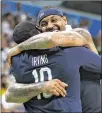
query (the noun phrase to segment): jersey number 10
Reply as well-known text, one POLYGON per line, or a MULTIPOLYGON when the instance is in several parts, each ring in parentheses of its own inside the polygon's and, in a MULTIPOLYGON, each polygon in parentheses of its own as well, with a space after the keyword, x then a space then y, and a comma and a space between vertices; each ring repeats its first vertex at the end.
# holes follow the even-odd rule
MULTIPOLYGON (((40 76, 39 77, 38 73, 36 69, 34 70, 33 70, 32 74, 35 80, 35 83, 42 82, 44 81, 44 72, 47 72, 48 78, 48 80, 52 80, 52 76, 51 69, 47 67, 42 67, 44 68, 41 68, 39 72, 40 76)), ((43 97, 45 98, 49 98, 53 95, 51 94, 49 94, 43 93, 43 97)), ((41 94, 39 94, 38 96, 37 94, 37 99, 41 99, 41 94)))

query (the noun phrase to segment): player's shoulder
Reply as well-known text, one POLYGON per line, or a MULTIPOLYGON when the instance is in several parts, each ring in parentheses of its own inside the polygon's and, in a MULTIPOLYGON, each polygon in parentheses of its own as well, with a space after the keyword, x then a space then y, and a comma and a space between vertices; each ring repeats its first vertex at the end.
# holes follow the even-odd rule
POLYGON ((30 64, 31 60, 31 54, 30 54, 26 51, 23 52, 17 55, 12 57, 12 67, 16 69, 17 68, 18 68, 22 67, 23 68, 22 66, 24 65, 24 67, 25 67, 30 64))
POLYGON ((12 62, 18 61, 19 60, 27 56, 27 54, 24 50, 24 52, 22 52, 19 54, 12 57, 12 62))
POLYGON ((26 53, 28 52, 23 52, 17 55, 12 58, 12 67, 13 73, 17 80, 18 80, 19 76, 21 79, 22 77, 26 71, 27 70, 31 68, 32 67, 31 64, 32 60, 30 56, 29 58, 29 54, 26 53))

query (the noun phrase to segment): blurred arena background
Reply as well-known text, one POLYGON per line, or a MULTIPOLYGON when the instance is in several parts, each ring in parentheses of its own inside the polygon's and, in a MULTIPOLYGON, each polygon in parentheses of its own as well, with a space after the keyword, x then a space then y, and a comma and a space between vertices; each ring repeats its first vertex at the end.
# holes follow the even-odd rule
MULTIPOLYGON (((94 42, 99 53, 102 54, 101 40, 102 40, 101 17, 101 1, 37 1, 39 0, 31 1, 15 1, 17 2, 9 1, 6 0, 1 2, 1 8, 2 14, 1 13, 2 22, 2 33, 0 39, 1 37, 1 96, 4 94, 7 88, 11 81, 11 74, 9 66, 7 62, 6 61, 7 51, 11 48, 16 45, 13 41, 12 36, 15 25, 22 21, 28 20, 31 21, 36 22, 36 17, 41 8, 46 5, 56 6, 57 7, 64 12, 68 19, 68 24, 70 24, 73 28, 78 27, 84 28, 88 30, 92 35, 94 42)), ((5 103, 1 103, 2 108, 2 112, 8 112, 12 113, 19 112, 19 113, 24 112, 24 110, 23 106, 21 106, 17 108, 12 110, 8 109, 7 105, 5 103)))

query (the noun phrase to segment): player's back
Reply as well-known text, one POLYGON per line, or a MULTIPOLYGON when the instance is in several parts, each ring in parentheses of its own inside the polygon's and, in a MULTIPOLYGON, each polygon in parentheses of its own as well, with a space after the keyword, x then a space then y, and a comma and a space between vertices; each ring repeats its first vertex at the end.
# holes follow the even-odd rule
POLYGON ((33 112, 37 113, 38 112, 60 112, 81 112, 80 92, 80 76, 77 71, 74 67, 74 65, 70 66, 71 62, 71 60, 68 66, 65 56, 69 50, 66 49, 65 51, 61 49, 53 48, 52 50, 48 51, 32 51, 34 50, 24 52, 21 54, 14 57, 12 61, 13 65, 14 74, 16 78, 17 82, 22 83, 35 83, 49 80, 54 79, 59 79, 64 82, 68 84, 67 93, 66 97, 60 97, 62 96, 57 97, 52 95, 48 95, 44 93, 40 94, 36 97, 33 98, 24 104, 24 105, 26 109, 29 113, 33 112), (17 64, 18 63, 20 64, 17 64))

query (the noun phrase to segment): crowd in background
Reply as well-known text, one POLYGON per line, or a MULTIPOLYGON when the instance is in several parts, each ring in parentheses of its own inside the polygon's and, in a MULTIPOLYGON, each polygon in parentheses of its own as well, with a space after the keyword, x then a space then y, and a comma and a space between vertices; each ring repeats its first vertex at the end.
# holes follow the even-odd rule
MULTIPOLYGON (((7 52, 8 50, 16 45, 13 40, 12 36, 13 34, 13 30, 16 24, 17 25, 19 22, 27 20, 30 21, 28 20, 35 22, 35 17, 29 17, 27 14, 23 13, 21 9, 22 5, 19 3, 17 3, 16 8, 17 6, 17 11, 13 13, 9 12, 8 12, 4 14, 2 14, 2 33, 0 39, 1 37, 1 67, 2 71, 1 72, 1 94, 2 96, 5 92, 9 84, 8 79, 9 79, 11 75, 11 71, 9 66, 6 60, 7 54, 7 52)), ((93 38, 97 49, 100 54, 102 54, 101 45, 102 36, 102 32, 100 29, 99 33, 98 33, 96 38, 93 38)), ((73 28, 75 27, 79 27, 84 28, 88 30, 88 28, 89 22, 85 19, 83 18, 80 22, 80 24, 78 24, 74 22, 72 26, 73 28)), ((2 107, 2 111, 5 112, 7 112, 4 107, 2 107)), ((14 113, 13 110, 12 112, 14 113)), ((10 110, 9 112, 11 112, 10 110)))

